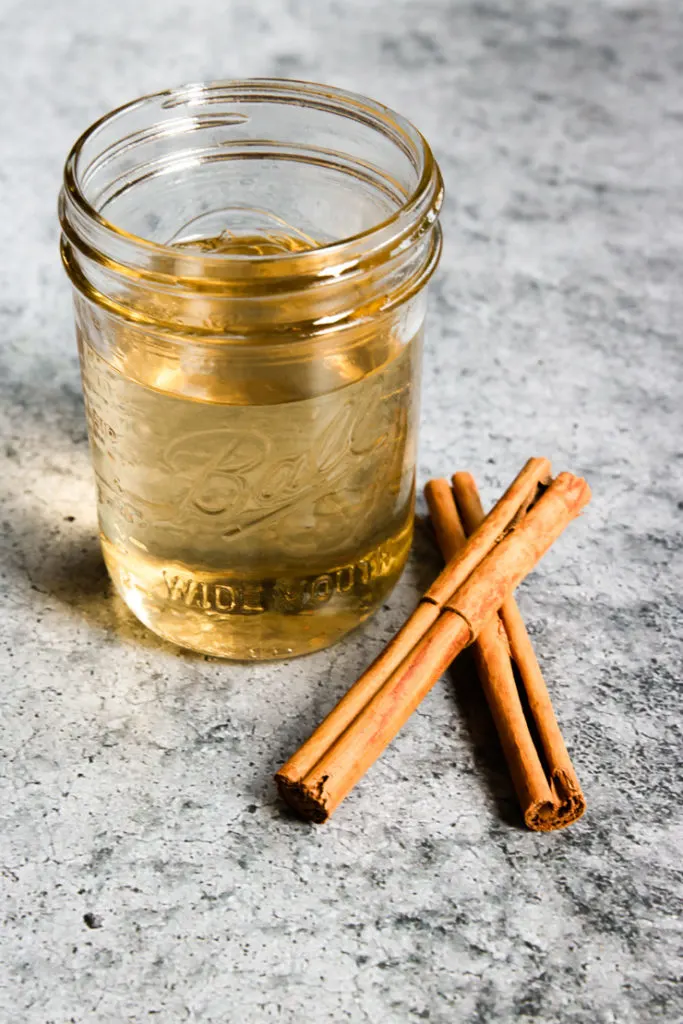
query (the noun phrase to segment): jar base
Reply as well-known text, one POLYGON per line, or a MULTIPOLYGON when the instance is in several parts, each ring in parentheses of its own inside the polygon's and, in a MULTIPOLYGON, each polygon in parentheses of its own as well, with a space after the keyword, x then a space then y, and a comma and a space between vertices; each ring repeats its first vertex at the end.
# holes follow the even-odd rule
POLYGON ((309 654, 329 647, 368 619, 381 605, 396 584, 404 568, 412 538, 412 526, 373 552, 374 563, 364 559, 352 566, 345 566, 311 577, 287 581, 278 593, 277 585, 247 580, 240 584, 216 581, 216 574, 189 572, 175 563, 160 570, 158 562, 132 555, 102 536, 104 560, 116 590, 133 613, 147 628, 169 642, 205 655, 239 661, 281 660, 309 654), (366 586, 355 585, 352 571, 368 573, 366 586))

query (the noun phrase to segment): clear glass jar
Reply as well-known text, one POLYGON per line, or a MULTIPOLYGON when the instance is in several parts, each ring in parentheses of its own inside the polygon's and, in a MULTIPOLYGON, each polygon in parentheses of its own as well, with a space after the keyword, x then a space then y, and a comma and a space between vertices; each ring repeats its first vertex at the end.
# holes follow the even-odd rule
POLYGON ((104 557, 115 586, 136 616, 164 638, 208 654, 241 659, 287 657, 323 648, 360 623, 382 603, 402 572, 412 537, 416 436, 425 287, 440 254, 441 177, 428 146, 417 130, 393 111, 362 97, 315 84, 271 80, 192 85, 140 99, 113 112, 89 128, 69 154, 60 201, 63 261, 74 287, 75 313, 104 557))

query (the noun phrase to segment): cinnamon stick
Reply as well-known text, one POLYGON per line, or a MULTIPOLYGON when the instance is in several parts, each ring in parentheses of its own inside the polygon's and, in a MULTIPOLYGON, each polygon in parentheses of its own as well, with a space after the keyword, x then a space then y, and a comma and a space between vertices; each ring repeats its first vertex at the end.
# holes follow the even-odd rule
POLYGON ((473 570, 485 554, 493 548, 536 499, 540 488, 550 481, 550 462, 544 458, 530 458, 510 486, 456 558, 448 564, 423 597, 415 611, 384 650, 308 739, 276 774, 276 781, 286 799, 288 786, 296 786, 312 769, 335 740, 350 724, 380 689, 437 619, 444 603, 473 570))
MULTIPOLYGON (((327 742, 314 763, 298 778, 291 772, 292 759, 275 775, 281 794, 304 817, 317 822, 325 821, 385 748, 455 656, 476 637, 486 623, 589 499, 590 492, 584 480, 562 473, 532 506, 480 559, 462 584, 446 598, 435 621, 393 672, 372 694, 349 722, 342 713, 339 730, 330 729, 325 738, 327 742)), ((487 533, 483 523, 439 578, 457 578, 456 563, 467 564, 473 550, 479 553, 480 538, 487 533)), ((349 693, 362 691, 365 677, 349 693)))
MULTIPOLYGON (((553 797, 525 720, 512 668, 507 638, 499 616, 495 615, 484 625, 472 649, 478 674, 495 724, 526 821, 528 810, 533 808, 537 818, 544 809, 553 807, 553 797)), ((425 495, 436 537, 445 561, 449 561, 466 542, 466 534, 454 496, 457 481, 454 476, 453 490, 446 480, 431 480, 425 486, 425 495)), ((461 514, 469 530, 473 524, 472 515, 461 514)), ((464 474, 458 474, 458 489, 464 478, 464 474)), ((473 512, 472 504, 468 504, 467 511, 473 512)), ((477 524, 484 515, 476 516, 477 524)))
MULTIPOLYGON (((502 605, 499 614, 484 627, 474 648, 476 666, 508 764, 527 827, 534 830, 549 831, 562 828, 579 818, 585 811, 585 799, 561 734, 542 673, 516 601, 511 596, 502 605), (534 743, 521 701, 513 669, 513 661, 526 697, 530 715, 540 741, 544 765, 534 743)), ((468 473, 456 473, 452 479, 453 489, 450 510, 441 488, 441 502, 428 501, 439 543, 446 559, 452 556, 453 545, 461 542, 463 530, 453 529, 453 520, 459 512, 465 533, 475 531, 485 516, 474 478, 468 473), (443 544, 445 532, 450 542, 443 544)))

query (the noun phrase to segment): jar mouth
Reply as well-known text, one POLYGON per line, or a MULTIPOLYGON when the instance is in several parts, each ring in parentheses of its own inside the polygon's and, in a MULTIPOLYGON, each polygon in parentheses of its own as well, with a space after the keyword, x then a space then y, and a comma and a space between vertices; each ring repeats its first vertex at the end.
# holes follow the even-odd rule
POLYGON ((271 288, 281 279, 336 280, 358 273, 411 247, 435 223, 443 198, 443 187, 438 167, 426 140, 409 121, 381 104, 357 94, 311 82, 265 78, 207 83, 195 83, 148 95, 121 106, 93 123, 76 142, 66 160, 60 206, 65 261, 71 274, 74 254, 66 252, 71 247, 81 257, 125 274, 134 274, 160 281, 182 278, 247 284, 255 276, 268 279, 271 288), (224 109, 232 103, 243 109, 255 104, 282 104, 349 118, 383 138, 381 143, 392 145, 412 167, 414 182, 402 186, 394 197, 395 208, 380 220, 346 236, 330 239, 297 251, 258 253, 212 252, 184 249, 180 261, 178 246, 146 237, 105 216, 87 190, 94 168, 102 168, 115 152, 117 159, 155 131, 161 140, 171 139, 175 132, 193 132, 197 125, 210 130, 213 125, 238 127, 249 116, 224 109), (151 127, 145 120, 145 111, 179 112, 179 121, 168 120, 151 127), (138 127, 131 135, 130 124, 138 127))

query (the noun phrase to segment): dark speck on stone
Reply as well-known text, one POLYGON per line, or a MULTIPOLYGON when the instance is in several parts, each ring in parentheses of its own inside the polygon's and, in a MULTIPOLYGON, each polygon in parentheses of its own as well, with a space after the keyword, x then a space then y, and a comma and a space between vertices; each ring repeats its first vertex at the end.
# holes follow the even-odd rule
POLYGON ((102 927, 103 923, 101 918, 97 915, 91 912, 88 912, 83 915, 83 921, 89 929, 98 929, 102 927))

